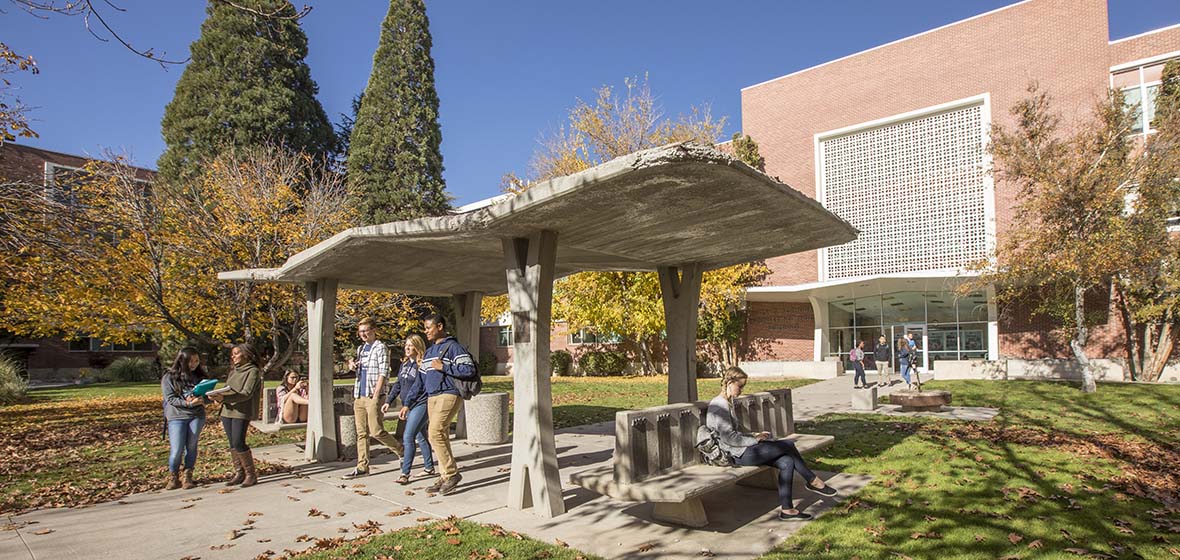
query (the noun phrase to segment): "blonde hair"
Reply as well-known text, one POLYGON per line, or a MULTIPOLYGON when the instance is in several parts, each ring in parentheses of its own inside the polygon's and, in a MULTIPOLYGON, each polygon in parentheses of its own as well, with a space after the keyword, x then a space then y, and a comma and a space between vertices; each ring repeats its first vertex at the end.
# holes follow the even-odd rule
POLYGON ((748 379, 748 375, 740 368, 736 366, 730 366, 723 371, 721 378, 722 395, 723 393, 728 401, 732 398, 727 394, 727 389, 730 383, 738 383, 743 387, 748 379))
POLYGON ((415 350, 418 356, 413 360, 419 365, 421 365, 421 361, 425 353, 426 349, 425 343, 423 338, 416 334, 412 334, 406 339, 406 343, 411 345, 415 350))

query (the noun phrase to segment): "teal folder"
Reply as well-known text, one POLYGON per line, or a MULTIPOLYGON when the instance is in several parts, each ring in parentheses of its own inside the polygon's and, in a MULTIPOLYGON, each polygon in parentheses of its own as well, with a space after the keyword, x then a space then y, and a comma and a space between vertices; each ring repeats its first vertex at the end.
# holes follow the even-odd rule
POLYGON ((209 391, 214 389, 218 382, 218 379, 207 379, 198 383, 194 388, 192 392, 193 396, 204 396, 209 391))

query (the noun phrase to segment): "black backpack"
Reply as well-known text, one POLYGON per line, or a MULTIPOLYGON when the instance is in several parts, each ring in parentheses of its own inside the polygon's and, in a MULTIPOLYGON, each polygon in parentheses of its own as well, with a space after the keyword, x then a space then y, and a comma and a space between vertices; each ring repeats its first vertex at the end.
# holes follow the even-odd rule
MULTIPOLYGON (((473 367, 475 370, 475 376, 469 379, 463 379, 451 377, 452 382, 463 400, 469 400, 480 392, 482 388, 482 376, 477 363, 473 359, 473 367)), ((445 357, 450 347, 450 342, 440 351, 439 358, 440 360, 445 357)))

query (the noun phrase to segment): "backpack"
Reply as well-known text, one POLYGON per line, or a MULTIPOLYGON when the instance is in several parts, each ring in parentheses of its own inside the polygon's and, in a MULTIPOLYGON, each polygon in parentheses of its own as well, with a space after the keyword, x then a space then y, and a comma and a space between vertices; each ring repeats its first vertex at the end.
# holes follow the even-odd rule
POLYGON ((697 430, 697 442, 695 446, 701 457, 701 462, 708 465, 723 467, 730 467, 734 465, 733 457, 721 447, 720 437, 716 431, 703 423, 697 430))
MULTIPOLYGON (((475 376, 469 379, 463 379, 451 377, 453 384, 458 391, 462 399, 469 400, 480 392, 482 388, 482 377, 477 364, 473 359, 473 367, 475 371, 475 376)), ((439 357, 440 359, 446 356, 451 344, 449 342, 440 352, 439 357)))

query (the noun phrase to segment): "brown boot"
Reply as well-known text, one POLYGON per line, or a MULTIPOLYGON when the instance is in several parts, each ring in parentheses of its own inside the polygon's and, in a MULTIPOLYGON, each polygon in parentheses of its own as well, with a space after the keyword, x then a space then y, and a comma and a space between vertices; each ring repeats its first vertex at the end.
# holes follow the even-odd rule
POLYGON ((248 450, 240 454, 240 459, 244 468, 245 474, 244 480, 241 482, 242 487, 249 487, 255 485, 257 482, 257 474, 251 450, 248 450))
POLYGON ((193 479, 193 469, 185 469, 183 472, 182 488, 188 490, 186 489, 191 489, 196 486, 193 479))
POLYGON ((231 486, 241 484, 245 478, 246 474, 241 457, 241 453, 231 450, 231 454, 234 462, 235 472, 234 476, 224 484, 227 486, 231 486))
POLYGON ((165 486, 165 490, 174 490, 180 488, 179 473, 176 471, 169 471, 168 479, 165 486))

